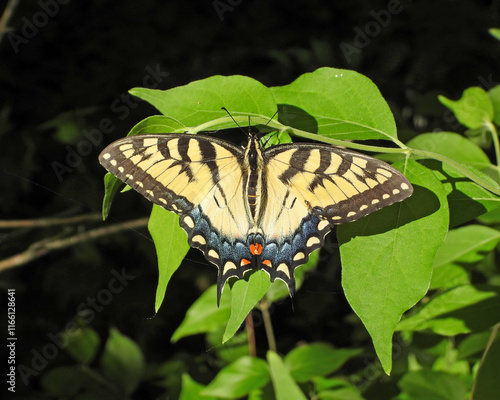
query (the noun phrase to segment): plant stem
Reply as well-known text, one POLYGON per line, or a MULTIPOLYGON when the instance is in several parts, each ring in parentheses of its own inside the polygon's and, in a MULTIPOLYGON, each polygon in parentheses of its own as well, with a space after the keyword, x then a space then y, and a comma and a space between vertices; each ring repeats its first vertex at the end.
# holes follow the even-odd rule
POLYGON ((449 165, 474 182, 489 191, 498 196, 500 196, 500 187, 493 185, 481 178, 476 175, 461 164, 445 156, 440 154, 422 150, 414 149, 410 149, 411 154, 425 158, 435 159, 443 162, 449 165))
POLYGON ((269 311, 270 304, 265 297, 264 297, 259 304, 259 308, 262 314, 265 329, 268 342, 269 349, 277 353, 277 348, 271 319, 269 311))
MULTIPOLYGON (((326 143, 364 151, 387 153, 405 154, 407 159, 412 155, 439 160, 451 166, 477 184, 496 195, 500 197, 500 187, 495 186, 479 177, 459 163, 447 157, 440 154, 422 150, 410 148, 396 138, 381 132, 380 133, 388 137, 386 138, 400 147, 395 148, 366 145, 332 138, 323 135, 319 135, 290 127, 282 124, 276 120, 266 120, 263 116, 257 115, 251 115, 253 120, 261 122, 280 131, 284 131, 297 136, 326 143)), ((230 117, 224 117, 190 129, 189 131, 194 133, 199 132, 217 124, 226 123, 231 123, 230 117)), ((493 134, 497 159, 498 163, 500 159, 500 143, 498 143, 498 137, 495 127, 491 124, 488 128, 493 134)), ((234 117, 236 121, 243 121, 243 119, 248 117, 244 115, 234 117)))
POLYGON ((252 316, 252 312, 250 311, 247 315, 245 321, 247 333, 248 342, 249 350, 249 355, 252 357, 256 357, 256 345, 255 336, 254 325, 252 316))
POLYGON ((485 126, 487 130, 491 133, 492 139, 494 145, 496 161, 499 177, 500 179, 500 145, 498 135, 498 133, 494 124, 489 121, 485 121, 485 126))
POLYGON ((474 400, 474 394, 477 381, 477 378, 481 370, 481 368, 483 364, 490 349, 498 335, 500 330, 500 322, 493 327, 493 328, 491 333, 487 344, 481 359, 479 367, 476 373, 476 374, 472 387, 471 391, 470 400, 474 400))

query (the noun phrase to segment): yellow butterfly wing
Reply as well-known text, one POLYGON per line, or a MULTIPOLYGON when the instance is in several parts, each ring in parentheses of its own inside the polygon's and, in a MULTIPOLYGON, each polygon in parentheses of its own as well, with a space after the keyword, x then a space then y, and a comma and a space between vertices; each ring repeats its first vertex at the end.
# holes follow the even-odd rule
POLYGON ((230 143, 201 135, 173 134, 163 135, 143 135, 127 137, 113 143, 102 152, 99 158, 102 165, 111 173, 154 203, 181 215, 180 224, 187 233, 190 245, 201 250, 207 259, 218 266, 220 286, 231 276, 242 278, 245 271, 251 268, 250 264, 242 269, 238 260, 252 258, 247 243, 247 235, 252 225, 248 204, 245 200, 244 173, 242 167, 243 151, 230 143))
POLYGON ((353 221, 381 208, 403 200, 412 195, 413 187, 402 173, 382 161, 351 151, 336 148, 332 146, 315 144, 296 143, 271 147, 264 152, 266 195, 266 205, 257 223, 264 235, 266 244, 262 252, 263 269, 267 270, 273 280, 277 278, 286 282, 293 294, 295 268, 307 262, 310 253, 323 245, 325 236, 334 224, 339 224, 353 221))

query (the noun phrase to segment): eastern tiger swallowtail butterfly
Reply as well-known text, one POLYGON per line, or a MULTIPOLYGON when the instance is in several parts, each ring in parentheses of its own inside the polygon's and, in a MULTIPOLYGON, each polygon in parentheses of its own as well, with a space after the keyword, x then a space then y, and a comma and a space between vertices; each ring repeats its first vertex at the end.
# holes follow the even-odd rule
POLYGON ((180 215, 180 225, 187 233, 190 246, 200 249, 207 260, 218 266, 218 301, 228 277, 243 278, 245 272, 254 269, 262 269, 268 273, 271 280, 280 279, 287 283, 291 296, 295 290, 294 269, 307 262, 311 252, 323 245, 325 236, 334 225, 354 221, 381 208, 406 199, 413 193, 413 188, 404 175, 386 163, 365 155, 324 144, 299 143, 283 144, 263 149, 256 134, 251 133, 246 148, 241 148, 229 142, 204 135, 178 134, 150 134, 127 137, 114 142, 100 154, 99 161, 111 173, 155 204, 180 215))

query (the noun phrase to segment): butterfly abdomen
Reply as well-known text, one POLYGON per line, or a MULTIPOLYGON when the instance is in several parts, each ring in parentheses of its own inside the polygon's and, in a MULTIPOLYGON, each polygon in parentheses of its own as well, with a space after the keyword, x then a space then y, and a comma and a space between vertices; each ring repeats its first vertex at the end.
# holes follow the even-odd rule
POLYGON ((262 198, 261 194, 262 190, 262 171, 263 167, 262 150, 259 144, 255 138, 251 138, 248 144, 245 154, 245 164, 246 162, 249 170, 248 179, 246 186, 246 194, 251 214, 254 221, 256 220, 256 213, 259 204, 262 205, 262 198))

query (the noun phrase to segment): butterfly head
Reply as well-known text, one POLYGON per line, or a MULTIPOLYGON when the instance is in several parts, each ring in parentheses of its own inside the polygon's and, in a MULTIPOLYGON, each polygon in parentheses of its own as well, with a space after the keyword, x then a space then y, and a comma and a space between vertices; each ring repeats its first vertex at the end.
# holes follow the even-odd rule
POLYGON ((269 123, 277 114, 278 109, 265 125, 260 125, 263 129, 259 129, 251 125, 250 116, 248 116, 248 130, 246 131, 241 127, 228 110, 224 107, 221 107, 231 118, 241 131, 245 133, 247 137, 249 144, 250 142, 257 143, 258 147, 266 148, 269 141, 272 136, 271 134, 265 141, 261 141, 264 137, 270 133, 269 128, 267 130, 266 128, 269 123))

